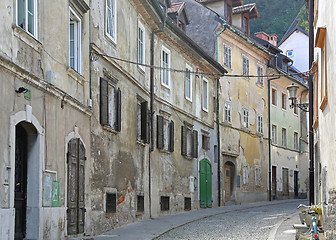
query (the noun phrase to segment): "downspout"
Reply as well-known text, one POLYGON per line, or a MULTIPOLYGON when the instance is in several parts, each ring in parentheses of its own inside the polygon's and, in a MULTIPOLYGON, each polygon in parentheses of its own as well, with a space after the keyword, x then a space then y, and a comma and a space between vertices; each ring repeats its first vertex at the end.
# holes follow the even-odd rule
MULTIPOLYGON (((219 82, 220 78, 216 79, 217 85, 217 98, 216 105, 217 125, 217 153, 218 165, 217 169, 218 193, 218 206, 222 205, 221 204, 221 179, 220 172, 221 174, 220 155, 220 137, 219 118, 219 82)), ((219 43, 218 39, 221 34, 226 30, 227 26, 226 24, 221 24, 225 27, 216 35, 216 44, 217 48, 216 55, 217 62, 219 62, 219 43)))
POLYGON ((268 79, 268 142, 269 160, 269 197, 268 195, 269 201, 272 201, 272 171, 271 173, 272 167, 272 165, 271 156, 272 158, 271 149, 272 142, 271 137, 271 113, 270 115, 271 109, 271 102, 270 98, 271 86, 270 82, 273 80, 278 79, 281 77, 280 76, 276 77, 268 79))
POLYGON ((89 5, 89 101, 88 106, 92 108, 92 66, 91 53, 92 49, 91 38, 91 0, 90 0, 89 5))
MULTIPOLYGON (((314 196, 314 143, 313 120, 313 116, 314 112, 313 105, 313 78, 311 72, 309 75, 309 84, 308 82, 309 90, 309 110, 310 108, 309 115, 309 156, 310 160, 309 177, 310 182, 309 187, 310 191, 309 192, 309 199, 310 205, 313 205, 315 201, 314 196)), ((314 29, 313 25, 314 13, 314 2, 313 0, 309 0, 309 69, 313 68, 312 67, 313 62, 314 58, 314 29)))
POLYGON ((162 18, 163 23, 162 28, 158 30, 151 33, 150 54, 150 66, 151 64, 150 73, 150 140, 149 157, 149 161, 148 165, 149 171, 148 175, 149 177, 149 181, 148 185, 149 191, 149 217, 152 218, 151 203, 151 154, 154 150, 154 67, 153 69, 154 63, 154 43, 155 45, 154 38, 155 34, 162 32, 165 30, 166 22, 166 16, 165 14, 162 18))

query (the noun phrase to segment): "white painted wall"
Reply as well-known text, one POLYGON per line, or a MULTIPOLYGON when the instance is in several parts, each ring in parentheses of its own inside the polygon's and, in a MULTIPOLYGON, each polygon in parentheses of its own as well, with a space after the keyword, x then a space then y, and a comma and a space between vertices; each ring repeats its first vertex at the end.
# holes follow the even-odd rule
POLYGON ((289 50, 293 50, 293 57, 290 58, 295 62, 293 62, 293 66, 302 72, 308 71, 309 67, 309 37, 302 32, 298 30, 297 30, 291 34, 285 41, 278 46, 283 52, 286 56, 287 51, 289 50))

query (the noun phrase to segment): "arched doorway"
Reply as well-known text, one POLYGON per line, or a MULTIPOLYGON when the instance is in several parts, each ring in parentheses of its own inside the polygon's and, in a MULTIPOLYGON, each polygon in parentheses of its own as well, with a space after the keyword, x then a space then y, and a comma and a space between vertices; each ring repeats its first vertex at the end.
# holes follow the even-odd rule
POLYGON ((234 185, 235 177, 235 166, 231 161, 227 161, 224 165, 224 182, 225 198, 225 202, 233 201, 234 199, 234 194, 235 188, 234 190, 235 184, 234 185))
POLYGON ((15 126, 15 175, 14 198, 15 220, 15 239, 38 239, 39 233, 39 165, 39 154, 40 152, 39 147, 38 134, 36 128, 30 123, 22 121, 15 126))
POLYGON ((86 161, 85 152, 85 148, 83 142, 78 138, 74 138, 69 141, 68 145, 67 162, 68 164, 67 171, 68 169, 67 184, 67 231, 68 235, 79 234, 84 232, 85 208, 84 194, 85 192, 85 159, 86 161))
POLYGON ((199 162, 200 175, 200 207, 202 208, 211 207, 212 205, 212 179, 211 164, 209 160, 208 159, 204 159, 199 162))

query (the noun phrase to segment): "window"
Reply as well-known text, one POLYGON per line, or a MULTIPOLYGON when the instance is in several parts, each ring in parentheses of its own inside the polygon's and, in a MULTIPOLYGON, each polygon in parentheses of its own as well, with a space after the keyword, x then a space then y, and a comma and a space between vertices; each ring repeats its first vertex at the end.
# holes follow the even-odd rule
POLYGON ((260 186, 261 184, 261 171, 260 167, 255 167, 255 182, 256 186, 260 186))
POLYGON ((243 166, 242 169, 243 180, 243 184, 246 185, 248 184, 248 166, 243 166))
POLYGON ((161 200, 160 203, 161 207, 161 211, 167 211, 169 210, 169 206, 170 198, 169 196, 161 196, 161 200))
POLYGON ((248 128, 249 126, 249 111, 247 109, 243 109, 243 126, 244 128, 248 128))
MULTIPOLYGON (((145 30, 142 24, 139 21, 138 34, 138 63, 141 64, 145 64, 145 30)), ((143 65, 139 65, 139 67, 143 70, 145 69, 143 65)))
POLYGON ((263 117, 262 115, 258 115, 257 118, 257 132, 259 133, 263 133, 263 117))
POLYGON ((286 129, 284 128, 282 128, 282 146, 286 147, 287 146, 287 142, 286 129))
POLYGON ((81 50, 80 52, 81 46, 81 21, 80 19, 72 9, 70 9, 70 13, 69 34, 69 55, 70 67, 79 73, 81 72, 81 50))
POLYGON ((178 27, 182 30, 185 31, 185 24, 181 21, 179 19, 178 23, 178 27))
POLYGON ((208 135, 202 134, 202 148, 205 150, 209 150, 210 148, 210 137, 208 135))
POLYGON ((207 80, 204 78, 202 82, 202 107, 204 111, 208 111, 208 80, 207 80))
POLYGON ((143 212, 144 210, 144 196, 142 195, 137 195, 137 211, 139 212, 143 212))
POLYGON ((106 193, 106 197, 105 198, 106 202, 105 203, 106 209, 106 213, 115 213, 116 211, 117 202, 116 201, 116 193, 106 193))
POLYGON ((259 65, 257 67, 257 77, 258 75, 257 79, 257 83, 261 85, 263 85, 263 76, 262 78, 263 74, 263 67, 259 65))
POLYGON ((162 45, 161 57, 161 61, 162 73, 161 71, 162 77, 162 84, 167 87, 169 88, 170 82, 170 70, 169 72, 170 64, 170 51, 166 48, 163 46, 162 45))
POLYGON ((231 60, 232 56, 231 58, 232 52, 231 47, 228 47, 228 46, 224 44, 223 47, 224 51, 223 58, 223 64, 228 67, 230 68, 232 67, 231 64, 231 60))
POLYGON ((286 98, 287 98, 285 93, 282 93, 281 97, 282 103, 282 109, 286 110, 286 98))
POLYGON ((298 114, 297 109, 297 105, 296 107, 297 101, 297 99, 294 99, 293 102, 295 105, 293 108, 294 112, 294 114, 298 114))
POLYGON ((230 24, 232 23, 232 16, 231 18, 232 14, 232 6, 229 4, 224 4, 224 16, 227 22, 230 24))
POLYGON ((320 104, 320 108, 323 112, 325 108, 326 108, 328 100, 327 87, 327 59, 326 38, 326 29, 325 27, 321 27, 317 29, 316 40, 316 44, 315 46, 321 49, 320 69, 319 68, 320 76, 320 104))
POLYGON ((197 158, 198 156, 198 131, 192 129, 191 127, 187 126, 182 126, 181 129, 182 136, 181 153, 184 156, 193 158, 197 158))
POLYGON ((273 144, 277 144, 277 126, 276 125, 272 125, 272 142, 273 144))
POLYGON ((224 121, 227 122, 231 123, 231 104, 229 102, 225 102, 224 105, 224 121))
POLYGON ((242 72, 242 73, 244 76, 248 76, 249 74, 249 59, 245 56, 243 56, 242 72))
POLYGON ((185 197, 184 200, 184 210, 186 211, 190 211, 191 209, 191 198, 189 197, 185 197))
POLYGON ((17 0, 17 25, 19 26, 27 32, 31 34, 32 36, 37 37, 37 1, 35 0, 17 0))
POLYGON ((287 50, 286 53, 287 57, 292 58, 294 55, 293 50, 287 50))
POLYGON ((172 152, 174 151, 174 123, 173 121, 158 115, 157 118, 157 147, 158 149, 167 151, 172 152))
POLYGON ((298 133, 296 132, 294 132, 294 149, 297 150, 299 149, 298 140, 298 133))
POLYGON ((243 17, 242 26, 242 28, 245 34, 248 34, 248 18, 247 17, 243 17))
POLYGON ((120 89, 115 87, 111 84, 110 84, 108 80, 101 78, 100 81, 100 123, 104 126, 110 127, 111 128, 117 131, 121 131, 121 93, 120 89))
POLYGON ((136 127, 137 131, 137 135, 136 139, 137 141, 141 141, 144 143, 149 143, 149 135, 150 117, 149 119, 150 114, 147 101, 145 101, 137 100, 137 125, 136 127))
POLYGON ((192 69, 189 65, 186 65, 186 69, 185 82, 185 98, 190 101, 192 101, 192 77, 191 73, 192 69))
POLYGON ((116 43, 116 21, 116 1, 114 0, 106 0, 106 10, 105 23, 106 33, 108 37, 109 37, 116 43))
POLYGON ((277 106, 277 90, 273 88, 272 89, 272 105, 277 106))

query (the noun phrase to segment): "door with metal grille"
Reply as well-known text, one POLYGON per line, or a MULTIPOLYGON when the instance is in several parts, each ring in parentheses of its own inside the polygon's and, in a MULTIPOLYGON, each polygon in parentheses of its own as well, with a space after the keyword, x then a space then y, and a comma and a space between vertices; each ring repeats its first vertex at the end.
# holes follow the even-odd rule
POLYGON ((68 144, 67 163, 68 161, 68 172, 67 211, 67 227, 68 235, 83 233, 84 231, 84 216, 85 218, 84 191, 85 182, 84 173, 84 163, 86 158, 85 155, 85 148, 83 144, 79 138, 71 140, 68 144))

